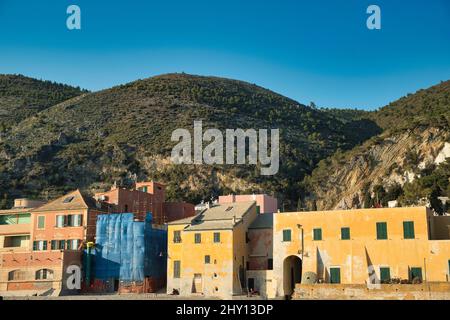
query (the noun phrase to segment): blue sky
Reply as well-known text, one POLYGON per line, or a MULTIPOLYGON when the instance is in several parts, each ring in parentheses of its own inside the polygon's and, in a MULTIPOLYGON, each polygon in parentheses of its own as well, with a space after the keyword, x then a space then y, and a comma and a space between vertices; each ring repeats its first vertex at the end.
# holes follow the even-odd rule
POLYGON ((163 73, 176 72, 221 76, 252 82, 307 104, 311 101, 322 107, 344 107, 372 109, 382 106, 406 94, 450 78, 450 1, 442 0, 412 1, 396 0, 322 0, 312 1, 290 0, 214 0, 115 1, 97 0, 0 0, 0 73, 19 73, 34 77, 76 85, 92 90, 97 90, 163 73), (379 4, 382 14, 382 30, 371 30, 366 29, 366 8, 371 4, 379 4), (70 31, 66 28, 66 9, 72 3, 81 7, 82 30, 70 31))

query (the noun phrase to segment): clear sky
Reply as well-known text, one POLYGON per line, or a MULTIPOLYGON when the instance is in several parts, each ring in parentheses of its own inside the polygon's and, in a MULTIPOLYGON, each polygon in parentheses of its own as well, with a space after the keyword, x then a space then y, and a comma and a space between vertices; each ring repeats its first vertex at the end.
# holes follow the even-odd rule
POLYGON ((307 104, 311 101, 322 107, 352 107, 372 109, 382 106, 406 94, 450 78, 450 1, 444 0, 319 0, 313 1, 291 0, 141 0, 114 1, 98 0, 0 0, 0 73, 19 73, 33 77, 76 85, 92 90, 97 90, 163 73, 176 72, 221 76, 252 82, 307 104), (366 9, 372 3, 381 7, 382 30, 368 30, 366 26, 366 9), (71 4, 80 5, 82 30, 69 31, 66 27, 66 9, 71 4))

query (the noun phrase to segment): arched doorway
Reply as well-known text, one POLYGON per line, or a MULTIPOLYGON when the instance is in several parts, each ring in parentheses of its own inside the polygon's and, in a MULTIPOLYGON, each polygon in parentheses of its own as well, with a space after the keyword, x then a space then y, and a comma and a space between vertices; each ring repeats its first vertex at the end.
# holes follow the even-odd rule
POLYGON ((285 258, 283 265, 283 279, 284 295, 291 295, 294 291, 296 283, 301 283, 302 269, 302 260, 297 256, 293 255, 285 258))

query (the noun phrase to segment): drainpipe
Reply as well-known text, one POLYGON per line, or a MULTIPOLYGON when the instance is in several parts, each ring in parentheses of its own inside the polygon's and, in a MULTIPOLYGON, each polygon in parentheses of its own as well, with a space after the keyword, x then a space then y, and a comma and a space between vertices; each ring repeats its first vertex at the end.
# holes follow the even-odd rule
POLYGON ((426 258, 424 258, 424 282, 428 281, 427 280, 427 273, 426 262, 426 258))

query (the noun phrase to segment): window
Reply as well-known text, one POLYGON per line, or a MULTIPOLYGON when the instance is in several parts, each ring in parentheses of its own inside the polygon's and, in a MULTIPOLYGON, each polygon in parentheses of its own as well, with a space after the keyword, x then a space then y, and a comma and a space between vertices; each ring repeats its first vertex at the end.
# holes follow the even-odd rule
POLYGON ((176 243, 180 243, 182 242, 181 237, 181 231, 179 230, 175 231, 173 233, 173 242, 176 243))
POLYGON ((341 228, 341 240, 350 240, 350 228, 348 227, 345 227, 341 228))
POLYGON ((73 226, 73 215, 67 215, 66 218, 66 226, 71 227, 69 226, 73 226))
POLYGON ((38 229, 44 229, 45 227, 45 216, 38 216, 38 229))
POLYGON ((67 245, 67 250, 78 250, 79 244, 80 244, 80 240, 76 239, 72 239, 74 240, 68 240, 66 241, 67 245))
POLYGON ((385 222, 377 222, 376 225, 377 239, 379 240, 383 240, 387 239, 387 223, 385 222))
POLYGON ((64 250, 65 248, 65 240, 51 240, 51 250, 64 250))
POLYGON ((412 281, 417 278, 421 280, 419 281, 422 281, 422 268, 420 267, 412 267, 410 270, 410 280, 412 281))
POLYGON ((220 234, 219 232, 215 232, 214 235, 214 243, 220 243, 220 234))
POLYGON ((35 276, 35 280, 49 280, 53 279, 53 271, 49 269, 41 269, 37 271, 36 270, 35 276))
POLYGON ((71 197, 66 197, 63 201, 63 203, 70 203, 74 198, 74 196, 69 196, 71 197))
POLYGON ((73 215, 72 224, 72 226, 76 227, 80 227, 82 224, 82 217, 84 217, 80 214, 76 215, 73 215))
POLYGON ((195 233, 195 243, 201 243, 201 234, 199 233, 195 233))
POLYGON ((268 260, 268 267, 267 265, 268 270, 273 270, 273 260, 274 259, 270 258, 268 260))
POLYGON ((26 224, 30 223, 30 220, 31 214, 27 213, 23 214, 16 214, 4 215, 0 215, 0 225, 4 225, 21 224, 26 224))
POLYGON ((313 230, 313 240, 318 241, 322 240, 322 229, 320 228, 316 228, 314 229, 313 230))
POLYGON ((179 260, 175 260, 174 263, 174 278, 180 278, 180 272, 181 268, 180 270, 181 262, 179 260))
POLYGON ((290 242, 291 240, 291 231, 290 229, 286 229, 284 230, 283 231, 283 242, 290 242))
POLYGON ((380 279, 381 283, 388 283, 390 280, 391 279, 390 274, 390 268, 388 267, 380 267, 380 279))
POLYGON ((340 282, 340 268, 338 267, 330 267, 330 283, 335 284, 339 284, 340 282))
POLYGON ((26 280, 27 278, 27 273, 26 271, 18 270, 13 270, 8 273, 8 281, 13 281, 26 280))
POLYGON ((260 214, 260 207, 258 204, 256 207, 256 213, 259 214, 260 214))
POLYGON ((412 221, 404 221, 403 224, 404 239, 414 239, 415 237, 414 226, 414 222, 412 221))
POLYGON ((47 241, 41 240, 39 241, 34 241, 33 244, 33 251, 42 251, 47 250, 47 241))
POLYGON ((210 264, 210 255, 205 255, 204 261, 205 259, 205 264, 210 264))
POLYGON ((4 238, 4 242, 3 247, 6 248, 13 248, 26 247, 28 246, 29 236, 5 236, 4 238))

